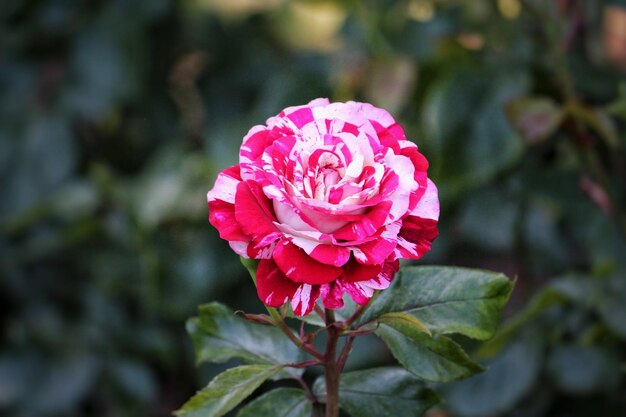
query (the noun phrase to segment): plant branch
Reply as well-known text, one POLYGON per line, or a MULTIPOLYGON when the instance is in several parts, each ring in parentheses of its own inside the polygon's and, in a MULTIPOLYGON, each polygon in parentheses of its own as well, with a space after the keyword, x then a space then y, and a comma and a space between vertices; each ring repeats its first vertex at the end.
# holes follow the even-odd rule
POLYGON ((317 359, 312 359, 314 360, 310 360, 302 362, 290 364, 285 365, 286 367, 299 369, 311 367, 312 366, 321 365, 322 363, 321 361, 317 359))
POLYGON ((314 403, 312 404, 317 404, 319 401, 317 397, 310 388, 306 382, 302 377, 295 377, 295 379, 303 389, 305 393, 305 395, 314 403))
POLYGON ((287 325, 284 320, 281 316, 276 309, 269 307, 267 309, 271 316, 275 325, 298 347, 316 358, 320 360, 324 360, 324 355, 323 355, 311 346, 299 339, 287 325))
POLYGON ((325 417, 339 417, 339 388, 340 370, 338 366, 336 355, 339 335, 339 330, 335 325, 335 315, 333 310, 326 309, 325 315, 326 319, 327 335, 327 340, 326 351, 324 357, 324 368, 326 384, 326 412, 325 417))
POLYGON ((349 336, 348 336, 345 344, 339 356, 337 367, 338 367, 340 373, 343 371, 349 355, 352 349, 353 344, 356 337, 355 335, 351 335, 349 336))

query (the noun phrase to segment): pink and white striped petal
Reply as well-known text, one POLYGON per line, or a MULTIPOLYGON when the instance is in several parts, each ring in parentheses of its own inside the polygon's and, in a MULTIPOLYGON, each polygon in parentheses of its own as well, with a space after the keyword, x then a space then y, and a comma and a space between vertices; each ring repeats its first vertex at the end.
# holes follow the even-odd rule
POLYGON ((350 296, 356 303, 360 305, 364 305, 368 303, 374 293, 374 289, 366 285, 361 282, 347 282, 341 281, 341 286, 350 296))
POLYGON ((342 308, 344 304, 343 299, 344 289, 336 282, 320 285, 320 291, 324 307, 330 309, 338 309, 342 308))
POLYGON ((252 181, 246 181, 238 184, 235 200, 235 217, 243 232, 252 237, 256 246, 266 246, 280 237, 280 233, 274 224, 274 219, 270 202, 264 195, 259 185, 252 181))
POLYGON ((290 280, 286 277, 272 260, 261 260, 257 268, 256 277, 257 292, 260 299, 267 305, 273 307, 280 307, 290 298, 294 296, 300 285, 290 280))
POLYGON ((292 297, 291 304, 293 311, 296 316, 305 316, 311 313, 315 306, 320 294, 320 285, 300 284, 292 297))
POLYGON ((292 243, 287 238, 282 238, 276 246, 273 252, 273 258, 278 266, 288 278, 295 282, 311 284, 316 285, 331 282, 341 275, 343 271, 340 267, 324 264, 315 260, 308 255, 301 249, 292 243))
POLYGON ((429 178, 427 181, 427 187, 422 197, 415 208, 409 213, 414 216, 437 221, 439 218, 440 210, 437 187, 429 178))

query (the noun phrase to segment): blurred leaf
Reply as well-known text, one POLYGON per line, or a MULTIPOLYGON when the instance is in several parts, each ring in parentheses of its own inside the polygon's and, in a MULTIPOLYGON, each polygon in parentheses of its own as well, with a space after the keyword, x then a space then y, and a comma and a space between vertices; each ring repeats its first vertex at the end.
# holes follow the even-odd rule
POLYGON ((402 110, 411 96, 417 77, 417 67, 414 61, 407 58, 398 58, 391 60, 387 60, 371 63, 372 67, 368 78, 368 83, 365 88, 365 93, 368 101, 376 106, 387 110, 392 114, 397 114, 402 110))
POLYGON ((585 347, 573 345, 563 345, 556 348, 550 355, 547 366, 548 371, 551 378, 559 389, 565 392, 578 395, 609 391, 617 386, 620 376, 620 367, 618 358, 605 349, 594 347, 585 347))
POLYGON ((528 261, 530 265, 539 271, 545 273, 550 273, 561 271, 566 267, 569 260, 568 241, 564 239, 558 227, 560 218, 547 205, 534 203, 528 205, 523 221, 523 234, 527 250, 530 256, 528 261))
POLYGON ((386 343, 393 355, 403 367, 420 379, 433 382, 447 382, 467 377, 483 371, 482 367, 471 360, 458 344, 450 339, 443 336, 429 336, 419 328, 404 322, 394 322, 388 325, 383 323, 376 332, 386 343))
POLYGON ((65 185, 55 194, 53 199, 50 204, 52 212, 61 219, 68 221, 78 218, 83 218, 93 213, 99 202, 99 196, 94 184, 87 181, 75 181, 65 185))
POLYGON ((528 82, 526 77, 522 72, 490 76, 486 71, 465 67, 446 73, 429 86, 424 105, 424 126, 427 139, 436 151, 433 166, 443 198, 491 180, 498 172, 510 166, 519 159, 523 150, 522 143, 507 121, 504 111, 505 103, 525 90, 528 82))
POLYGON ((487 339, 495 332, 501 312, 512 291, 513 285, 504 275, 485 271, 450 267, 404 267, 398 274, 389 288, 383 292, 371 303, 358 323, 364 323, 375 319, 386 313, 399 312, 411 314, 435 334, 459 333, 469 337, 481 340, 487 339))
POLYGON ((557 292, 563 297, 583 307, 591 308, 595 305, 596 301, 600 301, 601 291, 600 281, 599 281, 590 276, 573 274, 561 277, 557 277, 550 282, 549 287, 557 292))
MULTIPOLYGON (((437 58, 437 54, 439 50, 438 46, 448 38, 454 35, 456 28, 454 20, 443 17, 441 18, 436 18, 423 22, 416 21, 412 19, 406 21, 406 30, 391 33, 396 35, 396 41, 399 45, 399 49, 401 53, 406 54, 418 60, 418 62, 428 62, 437 58)), ((423 2, 418 0, 410 3, 420 3, 426 6, 426 13, 430 2, 423 2)), ((401 17, 406 19, 408 10, 405 12, 403 9, 401 17)), ((434 5, 431 4, 431 10, 434 11, 434 5)))
POLYGON ((498 356, 488 363, 486 371, 470 379, 456 383, 444 388, 447 404, 459 417, 480 417, 490 415, 497 415, 513 409, 529 392, 537 381, 541 372, 543 353, 542 341, 530 332, 527 332, 506 347, 498 356))
MULTIPOLYGON (((0 97, 0 119, 2 122, 3 130, 10 127, 18 126, 26 120, 29 120, 32 115, 32 99, 39 87, 39 69, 31 63, 14 60, 4 60, 0 66, 0 87, 4 93, 0 97)), ((8 142, 17 142, 12 139, 6 138, 8 142)), ((7 32, 3 31, 2 33, 6 40, 7 32)), ((0 16, 7 16, 0 12, 0 16)), ((8 3, 3 2, 1 7, 8 3)))
POLYGON ((312 405, 310 400, 306 397, 304 392, 300 389, 286 388, 278 388, 263 395, 248 404, 239 411, 236 417, 310 417, 312 412, 312 405))
POLYGON ((96 380, 100 366, 97 359, 89 355, 75 355, 67 360, 61 360, 53 364, 47 371, 44 377, 39 381, 35 389, 31 388, 27 405, 36 415, 43 412, 52 414, 56 413, 60 414, 67 413, 79 404, 86 397, 96 380))
POLYGON ((135 360, 119 360, 110 368, 113 374, 117 383, 122 389, 126 393, 132 398, 145 403, 149 403, 154 401, 157 393, 156 376, 146 364, 135 360))
MULTIPOLYGON (((414 417, 421 417, 426 410, 439 402, 437 396, 430 390, 425 387, 423 383, 402 368, 385 367, 345 373, 341 376, 339 392, 340 407, 348 412, 353 417, 395 417, 399 416, 414 417)), ((319 377, 314 384, 314 393, 325 402, 326 390, 324 377, 319 377)))
POLYGON ((626 120, 626 82, 622 82, 619 86, 617 99, 608 106, 607 105, 607 110, 610 114, 620 118, 623 120, 626 120))
POLYGON ((205 182, 208 176, 202 173, 208 169, 206 159, 201 156, 187 153, 179 146, 164 147, 164 148, 150 159, 149 163, 142 175, 140 176, 124 190, 126 197, 136 212, 138 220, 142 225, 150 229, 168 220, 183 218, 188 219, 199 219, 206 216, 206 201, 204 197, 207 186, 205 182))
POLYGON ((123 97, 134 84, 128 82, 128 70, 127 63, 123 55, 123 50, 115 39, 110 30, 92 25, 75 38, 72 53, 71 65, 75 75, 75 84, 67 87, 66 98, 69 105, 78 113, 92 119, 99 120, 105 116, 110 107, 123 97))
POLYGON ((34 205, 40 203, 54 191, 58 189, 59 185, 71 175, 76 163, 76 154, 68 120, 59 114, 36 114, 31 120, 22 140, 14 150, 10 163, 11 173, 2 177, 2 183, 4 191, 12 197, 3 199, 0 203, 0 217, 15 216, 33 208, 34 205))
POLYGON ((325 0, 312 2, 304 0, 294 0, 288 2, 284 10, 274 16, 273 25, 279 39, 288 46, 297 50, 310 50, 320 52, 331 52, 337 50, 342 44, 338 34, 347 16, 345 11, 341 4, 333 1, 325 0))
POLYGON ((619 147, 619 139, 615 124, 602 109, 592 108, 586 106, 578 102, 574 101, 566 103, 565 111, 572 117, 579 121, 584 123, 597 132, 600 139, 604 140, 607 146, 614 149, 619 147))
POLYGON ((225 19, 241 19, 253 14, 266 12, 279 6, 286 0, 230 0, 226 1, 222 0, 193 0, 192 4, 194 4, 197 8, 206 10, 215 13, 225 19))
POLYGON ((626 257, 622 255, 626 252, 626 239, 619 233, 618 229, 610 219, 603 213, 598 212, 593 205, 589 204, 583 206, 572 216, 571 221, 577 226, 571 230, 579 237, 579 241, 590 260, 591 264, 597 266, 606 264, 617 270, 626 270, 626 257))
POLYGON ((617 335, 623 339, 626 339, 626 325, 623 319, 626 315, 626 281, 619 274, 601 279, 592 276, 578 275, 563 276, 555 280, 549 285, 565 297, 583 307, 595 310, 602 318, 605 324, 617 335))
MULTIPOLYGON (((248 322, 242 318, 238 317, 228 308, 218 303, 213 303, 199 306, 200 317, 189 320, 187 326, 188 331, 191 336, 196 353, 198 363, 207 362, 222 363, 234 358, 240 359, 247 363, 280 365, 301 362, 304 358, 305 354, 300 350, 277 328, 248 322)), ((291 369, 287 371, 300 374, 302 370, 291 369)))
POLYGON ((41 363, 35 355, 23 353, 19 354, 3 353, 0 359, 0 410, 12 408, 18 400, 26 398, 33 385, 40 376, 41 371, 41 363))
POLYGON ((464 239, 479 248, 483 247, 496 252, 512 250, 516 239, 516 224, 520 211, 519 198, 501 187, 490 187, 475 192, 466 198, 460 211, 458 223, 458 230, 464 239))
POLYGON ((623 275, 616 274, 608 279, 602 295, 596 300, 599 313, 603 319, 604 323, 617 335, 623 340, 626 340, 626 309, 626 281, 623 275))
POLYGON ((563 120, 564 116, 564 112, 551 98, 543 97, 523 97, 512 101, 508 104, 506 109, 508 117, 513 127, 519 132, 521 136, 527 143, 532 144, 538 143, 550 137, 556 131, 563 120))
POLYGON ((181 408, 173 413, 179 417, 220 417, 226 414, 256 390, 265 381, 278 373, 281 369, 281 367, 266 365, 248 365, 229 369, 218 376, 210 382, 208 386, 198 392, 181 408))
POLYGON ((505 347, 519 332, 524 325, 534 320, 543 313, 553 307, 562 304, 566 298, 557 290, 550 287, 546 287, 536 293, 532 299, 528 302, 524 308, 506 322, 501 327, 492 339, 483 344, 478 351, 478 355, 482 357, 490 357, 495 355, 505 348, 505 347))

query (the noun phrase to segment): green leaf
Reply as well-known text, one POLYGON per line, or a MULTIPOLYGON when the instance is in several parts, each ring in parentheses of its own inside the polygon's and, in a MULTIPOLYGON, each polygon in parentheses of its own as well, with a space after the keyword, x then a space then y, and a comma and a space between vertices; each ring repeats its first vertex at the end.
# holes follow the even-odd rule
POLYGON ((259 260, 255 259, 240 257, 241 264, 245 267, 252 279, 255 283, 256 285, 256 273, 259 262, 259 260))
POLYGON ((501 312, 509 297, 513 286, 512 282, 502 274, 472 269, 448 267, 432 267, 409 267, 401 269, 390 288, 381 293, 372 303, 357 324, 362 324, 376 319, 387 313, 404 313, 409 314, 421 322, 434 334, 445 334, 458 333, 479 340, 487 339, 493 335, 498 324, 501 312))
MULTIPOLYGON (((404 369, 396 367, 384 367, 346 373, 341 376, 339 397, 340 407, 355 417, 419 417, 429 408, 439 402, 437 396, 430 390, 424 387, 424 384, 404 369)), ((314 386, 314 391, 323 402, 326 393, 324 377, 319 377, 314 386)))
POLYGON ((237 417, 310 417, 312 412, 312 403, 306 396, 303 390, 292 388, 278 388, 263 395, 243 407, 237 415, 237 417))
POLYGON ((432 176, 436 178, 444 200, 450 195, 458 194, 470 188, 487 182, 499 172, 515 163, 523 153, 523 144, 519 137, 509 124, 504 111, 504 105, 512 98, 524 93, 528 85, 528 76, 521 71, 510 71, 498 74, 479 68, 465 65, 456 67, 451 71, 445 71, 429 84, 423 105, 424 133, 427 142, 432 150, 432 176))
POLYGON ((382 324, 376 332, 387 344, 391 352, 401 365, 420 379, 435 382, 446 382, 467 377, 483 371, 482 367, 470 359, 460 346, 450 339, 444 336, 431 337, 413 324, 402 321, 396 321, 389 324, 382 324))
POLYGON ((247 365, 229 369, 220 374, 210 382, 208 386, 196 393, 181 409, 177 410, 174 414, 179 417, 221 417, 235 407, 242 401, 250 395, 265 381, 275 375, 281 370, 281 366, 257 365, 247 365))
POLYGON ((582 395, 610 391, 616 388, 619 383, 620 375, 620 361, 613 352, 604 348, 592 346, 588 347, 573 345, 563 345, 557 347, 550 355, 547 365, 548 374, 559 389, 564 392, 576 395, 582 395))
POLYGON ((589 276, 573 274, 553 279, 547 286, 535 294, 524 309, 520 311, 503 325, 492 339, 481 346, 477 352, 478 357, 489 357, 494 356, 504 348, 526 324, 534 320, 540 315, 556 306, 562 305, 566 303, 572 303, 582 307, 595 310, 602 317, 605 324, 617 335, 626 338, 626 326, 622 318, 626 309, 623 302, 626 291, 626 284, 620 279, 610 279, 602 280, 589 276))
MULTIPOLYGON (((218 303, 210 303, 199 307, 200 317, 190 319, 187 324, 187 329, 192 339, 198 363, 207 362, 222 363, 234 358, 240 359, 247 363, 278 365, 301 362, 306 355, 301 351, 279 330, 273 327, 251 323, 242 318, 237 316, 227 307, 218 303)), ((301 373, 301 370, 290 369, 289 371, 301 373)))
POLYGON ((613 102, 608 105, 606 109, 608 113, 616 117, 626 120, 626 82, 621 82, 618 88, 618 98, 613 102))
POLYGON ((378 320, 380 323, 387 324, 393 327, 395 323, 396 324, 404 324, 412 326, 416 329, 420 330, 426 333, 430 336, 432 336, 430 330, 421 322, 413 316, 403 313, 386 313, 381 316, 378 320))
POLYGON ((506 107, 506 113, 512 125, 520 134, 527 143, 532 144, 540 142, 551 136, 557 129, 564 119, 565 113, 552 99, 543 97, 523 97, 509 103, 506 107))
POLYGON ((626 340, 626 320, 624 320, 626 313, 626 282, 621 274, 617 274, 603 278, 599 278, 591 276, 577 275, 567 276, 554 281, 551 285, 570 300, 597 311, 606 326, 617 336, 626 340))
POLYGON ((549 286, 572 302, 587 308, 597 311, 606 326, 619 337, 626 340, 626 322, 623 318, 626 314, 626 282, 621 274, 616 274, 608 277, 600 278, 590 276, 573 274, 554 279, 549 286))
POLYGON ((626 281, 622 275, 617 274, 610 278, 606 284, 604 290, 603 297, 597 299, 596 307, 605 324, 619 337, 623 340, 626 340, 626 320, 623 318, 626 317, 626 281))

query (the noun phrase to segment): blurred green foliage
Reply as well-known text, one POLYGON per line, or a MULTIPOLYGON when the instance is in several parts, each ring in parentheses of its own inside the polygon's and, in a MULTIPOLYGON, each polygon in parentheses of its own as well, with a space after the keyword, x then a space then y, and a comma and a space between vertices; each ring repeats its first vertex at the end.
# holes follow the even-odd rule
MULTIPOLYGON (((626 225, 626 130, 626 5, 621 1, 547 0, 188 0, 177 2, 162 0, 5 0, 0 3, 0 263, 0 414, 15 416, 166 416, 221 368, 194 368, 192 348, 184 333, 184 321, 200 303, 216 299, 249 311, 261 311, 253 287, 236 257, 206 222, 205 194, 219 170, 236 163, 238 145, 248 128, 283 109, 322 96, 369 101, 392 111, 431 162, 431 175, 440 188, 442 204, 441 236, 424 262, 484 267, 519 277, 508 321, 494 341, 477 354, 490 368, 477 378, 443 388, 443 416, 626 416, 626 225)), ((353 368, 362 365, 357 342, 353 368)), ((389 354, 377 345, 382 363, 389 354)))

